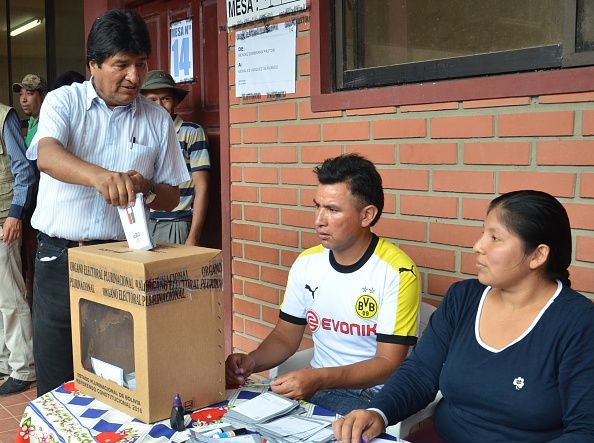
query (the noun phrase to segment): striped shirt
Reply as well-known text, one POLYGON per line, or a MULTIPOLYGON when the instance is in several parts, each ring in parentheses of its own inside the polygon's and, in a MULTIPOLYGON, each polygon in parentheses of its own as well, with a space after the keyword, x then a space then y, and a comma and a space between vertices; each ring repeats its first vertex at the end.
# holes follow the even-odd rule
POLYGON ((171 211, 157 211, 151 210, 151 219, 156 220, 172 220, 192 216, 192 211, 195 192, 194 183, 191 176, 193 172, 210 169, 210 163, 207 139, 204 131, 200 125, 190 122, 185 122, 177 115, 174 124, 182 153, 186 162, 188 172, 190 173, 190 180, 180 184, 180 202, 178 206, 171 211))
MULTIPOLYGON (((181 153, 172 120, 164 109, 140 95, 131 104, 110 109, 98 95, 90 81, 85 81, 51 91, 42 104, 38 130, 27 152, 28 159, 37 159, 38 142, 44 137, 56 138, 67 150, 80 159, 112 171, 136 170, 146 178, 158 183, 164 183, 175 186, 190 179, 181 153)), ((37 205, 32 220, 33 227, 50 236, 74 240, 125 239, 124 233, 116 207, 107 204, 102 195, 93 188, 63 182, 41 172, 37 205)))

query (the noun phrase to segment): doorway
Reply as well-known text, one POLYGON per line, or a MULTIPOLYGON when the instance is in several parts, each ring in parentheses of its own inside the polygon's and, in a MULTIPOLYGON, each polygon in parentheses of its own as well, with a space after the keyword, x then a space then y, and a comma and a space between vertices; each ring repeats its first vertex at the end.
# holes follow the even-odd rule
POLYGON ((0 0, 0 102, 13 106, 17 111, 21 119, 26 119, 19 105, 18 94, 14 94, 11 87, 13 82, 20 82, 24 75, 34 73, 47 79, 50 89, 57 76, 68 70, 73 70, 85 74, 85 59, 83 11, 83 0, 0 0))
POLYGON ((218 34, 217 13, 217 0, 151 0, 143 3, 135 8, 146 21, 151 38, 152 50, 148 65, 149 70, 158 69, 170 71, 170 44, 169 34, 170 24, 179 20, 192 19, 193 47, 193 80, 180 84, 190 92, 175 110, 186 121, 196 122, 203 127, 208 136, 209 152, 211 162, 209 192, 209 206, 200 244, 200 246, 222 249, 221 220, 221 161, 220 144, 219 91, 217 39, 218 34))

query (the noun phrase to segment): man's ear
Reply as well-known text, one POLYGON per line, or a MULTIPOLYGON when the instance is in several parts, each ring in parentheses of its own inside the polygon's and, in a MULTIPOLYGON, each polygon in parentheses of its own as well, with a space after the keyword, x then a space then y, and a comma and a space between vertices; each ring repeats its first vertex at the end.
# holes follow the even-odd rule
POLYGON ((88 66, 89 70, 91 73, 92 74, 94 70, 98 69, 99 67, 98 62, 94 60, 90 60, 88 63, 88 66))
POLYGON ((542 266, 546 263, 550 253, 550 249, 548 245, 540 244, 531 254, 531 259, 529 264, 532 269, 536 269, 542 266))
POLYGON ((373 205, 368 205, 364 207, 363 207, 360 212, 361 220, 361 226, 364 227, 369 227, 377 215, 378 211, 377 207, 373 205))

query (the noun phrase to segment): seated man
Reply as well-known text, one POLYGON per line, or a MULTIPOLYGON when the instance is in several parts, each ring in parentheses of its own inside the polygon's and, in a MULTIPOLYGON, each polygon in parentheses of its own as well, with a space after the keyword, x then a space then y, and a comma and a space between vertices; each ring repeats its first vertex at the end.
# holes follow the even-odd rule
POLYGON ((370 229, 380 218, 384 202, 381 178, 373 163, 354 153, 329 159, 314 169, 319 183, 314 199, 315 210, 314 225, 322 244, 303 251, 291 267, 284 299, 275 328, 256 349, 248 354, 231 354, 226 360, 226 379, 228 384, 241 384, 253 373, 269 369, 282 363, 297 351, 307 323, 311 329, 314 343, 314 356, 309 367, 290 372, 276 378, 270 385, 273 391, 291 398, 303 399, 344 415, 353 409, 366 407, 371 397, 405 359, 409 346, 416 344, 417 318, 420 299, 418 273, 413 261, 399 248, 374 234, 370 229))

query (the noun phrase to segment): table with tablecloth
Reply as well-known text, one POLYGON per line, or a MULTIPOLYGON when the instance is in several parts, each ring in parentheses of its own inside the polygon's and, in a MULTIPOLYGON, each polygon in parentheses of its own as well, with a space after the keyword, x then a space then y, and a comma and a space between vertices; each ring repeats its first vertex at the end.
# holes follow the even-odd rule
MULTIPOLYGON (((30 402, 25 409, 16 438, 16 443, 52 443, 63 442, 91 443, 95 442, 106 443, 180 443, 189 439, 189 431, 177 432, 171 429, 168 420, 151 424, 146 424, 125 414, 104 403, 78 391, 74 382, 69 382, 30 402)), ((190 413, 188 427, 196 427, 219 420, 229 407, 255 397, 269 389, 264 385, 252 384, 241 388, 226 390, 226 401, 190 413)), ((302 402, 306 415, 334 418, 336 414, 313 404, 302 402)))

